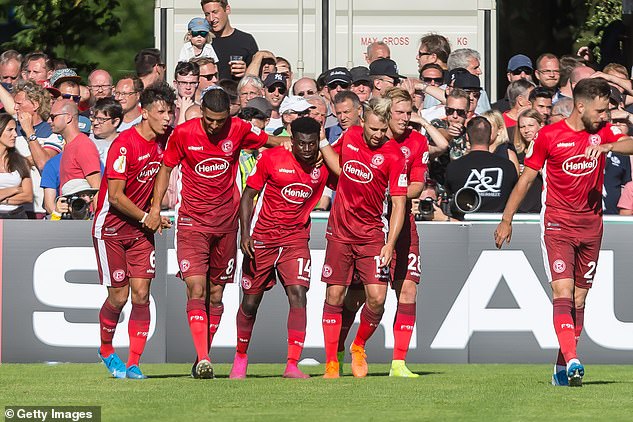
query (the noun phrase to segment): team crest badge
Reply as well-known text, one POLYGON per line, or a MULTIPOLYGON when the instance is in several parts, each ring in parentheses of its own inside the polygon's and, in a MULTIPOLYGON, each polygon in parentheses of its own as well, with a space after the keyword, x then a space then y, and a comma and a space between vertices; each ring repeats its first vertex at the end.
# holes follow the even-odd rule
POLYGON ((323 266, 322 275, 325 279, 326 278, 330 277, 333 273, 332 267, 326 264, 323 266))
POLYGON ((320 168, 314 168, 311 173, 311 177, 313 180, 317 180, 319 179, 321 175, 321 171, 320 168))
POLYGON ((566 265, 563 260, 557 259, 552 265, 552 267, 555 273, 559 274, 565 271, 566 267, 566 265))
POLYGON ((118 282, 120 282, 124 280, 125 278, 125 271, 121 269, 117 269, 119 270, 115 270, 112 274, 113 279, 118 282))
POLYGON ((601 139, 600 135, 596 134, 593 134, 589 136, 589 141, 590 145, 595 146, 600 145, 601 143, 601 139))
POLYGON ((126 148, 122 146, 121 148, 120 146, 120 154, 122 155, 126 155, 127 151, 127 149, 126 148))
POLYGON ((251 281, 247 278, 242 276, 241 283, 244 290, 249 290, 252 286, 251 281))
POLYGON ((222 143, 221 148, 223 152, 228 153, 232 152, 233 148, 233 142, 230 140, 226 140, 226 141, 222 143))
POLYGON ((384 156, 381 154, 377 154, 373 156, 371 161, 372 165, 376 166, 377 167, 383 164, 384 162, 384 156))
POLYGON ((410 149, 408 147, 404 146, 401 147, 401 152, 402 152, 406 160, 407 159, 410 157, 411 153, 410 149))
POLYGON ((190 263, 188 260, 184 259, 180 262, 180 269, 183 273, 189 270, 190 268, 190 263))

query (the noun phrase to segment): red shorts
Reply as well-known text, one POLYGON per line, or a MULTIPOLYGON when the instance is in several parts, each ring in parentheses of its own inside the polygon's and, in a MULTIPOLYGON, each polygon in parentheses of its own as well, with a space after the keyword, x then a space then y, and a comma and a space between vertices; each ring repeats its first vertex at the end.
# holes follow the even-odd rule
POLYGON ((589 289, 592 285, 598 260, 602 237, 602 225, 592 231, 582 234, 577 231, 569 230, 565 227, 547 225, 546 217, 546 229, 542 238, 542 246, 546 273, 550 281, 555 281, 561 279, 573 279, 576 286, 589 289))
POLYGON ((390 278, 389 267, 384 267, 380 268, 378 265, 379 256, 384 243, 375 243, 359 245, 355 245, 341 242, 329 239, 327 243, 325 259, 322 274, 322 281, 329 284, 349 286, 352 280, 352 275, 355 269, 363 284, 380 284, 387 283, 390 278))
POLYGON ((106 286, 119 288, 128 285, 130 278, 153 279, 155 274, 155 255, 154 236, 149 237, 142 237, 131 239, 101 239, 93 238, 93 244, 95 249, 100 280, 101 284, 106 286))
POLYGON ((223 284, 232 283, 235 270, 237 247, 237 232, 218 234, 189 230, 178 230, 175 239, 177 258, 180 270, 178 276, 183 279, 187 277, 203 275, 214 284, 223 284))
POLYGON ((407 220, 397 240, 391 265, 391 269, 393 276, 392 287, 395 282, 401 282, 405 280, 409 280, 419 284, 421 276, 421 266, 419 250, 419 237, 417 232, 417 228, 414 221, 407 220))
POLYGON ((242 274, 241 283, 244 294, 251 295, 260 294, 272 288, 276 282, 277 274, 283 286, 299 285, 309 288, 311 272, 311 258, 308 241, 304 240, 287 246, 275 247, 255 248, 254 260, 245 255, 242 266, 242 274))

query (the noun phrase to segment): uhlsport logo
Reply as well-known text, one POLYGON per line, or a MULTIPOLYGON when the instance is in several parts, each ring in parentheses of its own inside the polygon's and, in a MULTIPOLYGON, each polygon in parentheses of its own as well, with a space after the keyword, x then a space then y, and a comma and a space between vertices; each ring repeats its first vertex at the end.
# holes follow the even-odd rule
POLYGON ((137 176, 137 180, 141 183, 146 183, 153 180, 155 175, 157 174, 160 168, 161 163, 154 161, 146 164, 146 166, 141 170, 137 176))
POLYGON ((296 204, 302 204, 308 199, 312 196, 313 191, 311 187, 304 184, 298 183, 295 183, 285 186, 281 191, 282 196, 289 202, 296 204))
POLYGON ((358 161, 354 160, 350 160, 345 163, 343 167, 343 171, 348 178, 352 181, 365 184, 371 182, 373 179, 373 174, 368 166, 358 161))
POLYGON ((229 168, 229 162, 221 158, 212 157, 198 163, 195 167, 195 172, 199 175, 206 178, 212 179, 220 176, 227 172, 229 168))
POLYGON ((377 154, 373 156, 371 161, 374 166, 378 167, 384 163, 384 156, 381 154, 377 154))
POLYGON ((596 158, 588 158, 583 155, 576 155, 565 160, 562 165, 562 168, 565 173, 571 176, 578 177, 586 175, 591 173, 598 168, 598 162, 596 158))

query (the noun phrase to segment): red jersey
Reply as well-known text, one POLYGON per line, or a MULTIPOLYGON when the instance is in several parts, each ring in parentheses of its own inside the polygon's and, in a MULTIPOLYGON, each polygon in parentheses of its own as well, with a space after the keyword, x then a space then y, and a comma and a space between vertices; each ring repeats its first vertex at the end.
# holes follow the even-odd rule
POLYGON ((425 182, 428 168, 429 153, 428 150, 428 141, 426 137, 419 132, 408 129, 399 140, 394 139, 404 156, 407 169, 407 174, 409 183, 414 182, 425 182))
POLYGON ((164 164, 169 167, 181 166, 179 198, 176 208, 176 223, 179 230, 189 229, 220 234, 236 231, 238 227, 238 215, 240 194, 236 181, 240 150, 245 149, 256 149, 261 147, 268 141, 268 134, 249 123, 233 116, 227 120, 223 128, 217 135, 210 136, 204 131, 200 118, 190 120, 176 127, 169 139, 164 156, 164 164))
POLYGON ((576 131, 570 128, 565 119, 557 123, 543 127, 538 133, 526 154, 525 165, 535 170, 543 169, 544 203, 547 213, 592 213, 598 216, 602 215, 602 189, 604 176, 605 160, 604 154, 597 159, 589 159, 584 156, 587 146, 604 144, 614 142, 624 136, 617 127, 607 124, 597 132, 592 134, 584 130, 576 131))
POLYGON ((109 149, 106 161, 104 175, 102 179, 98 197, 98 203, 93 223, 93 236, 98 239, 127 239, 148 236, 139 222, 129 217, 110 205, 108 197, 108 179, 126 180, 126 185, 123 193, 137 206, 142 210, 149 211, 153 190, 155 177, 160 167, 162 156, 155 140, 148 141, 139 134, 137 128, 133 127, 122 132, 113 142, 109 149))
POLYGON ((407 171, 404 157, 397 143, 391 139, 376 149, 369 148, 363 137, 363 130, 359 125, 349 128, 333 147, 339 154, 342 170, 338 182, 337 189, 326 232, 326 238, 344 242, 367 243, 384 242, 388 230, 386 194, 388 189, 391 196, 407 196, 407 171))
POLYGON ((281 146, 262 152, 247 181, 247 186, 256 190, 261 191, 252 220, 251 233, 256 247, 263 245, 269 246, 286 245, 296 240, 310 239, 310 213, 321 198, 329 173, 325 166, 317 167, 306 167, 299 162, 291 152, 281 146))
POLYGON ((80 133, 70 142, 65 145, 60 162, 60 190, 68 180, 77 179, 85 179, 88 175, 101 172, 101 164, 98 150, 93 142, 84 134, 80 133))

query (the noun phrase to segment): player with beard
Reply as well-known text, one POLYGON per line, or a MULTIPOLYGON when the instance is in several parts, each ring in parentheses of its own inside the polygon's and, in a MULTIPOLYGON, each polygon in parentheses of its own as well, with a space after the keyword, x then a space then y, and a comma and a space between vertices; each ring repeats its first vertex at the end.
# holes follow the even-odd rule
POLYGON ((341 327, 343 306, 346 291, 352 280, 352 272, 356 270, 363 285, 367 299, 361 312, 359 329, 350 349, 352 356, 352 372, 355 377, 365 377, 368 371, 365 350, 365 344, 379 325, 383 314, 393 252, 404 222, 407 190, 407 179, 405 159, 398 145, 387 137, 391 100, 374 97, 364 111, 364 127, 354 126, 349 128, 332 148, 326 139, 321 141, 321 150, 327 165, 334 174, 339 175, 336 198, 330 216, 326 232, 327 244, 322 280, 327 284, 322 323, 324 332, 326 359, 325 378, 336 378, 340 377, 337 349, 341 327), (392 212, 388 223, 384 215, 384 207, 390 198, 392 212))
POLYGON ((158 172, 162 158, 162 150, 156 141, 157 136, 165 134, 172 116, 175 93, 165 82, 144 89, 140 97, 142 121, 137 125, 121 133, 112 144, 109 150, 99 192, 92 232, 101 284, 108 287, 108 296, 99 313, 101 344, 98 353, 111 374, 116 378, 145 379, 138 365, 146 343, 150 324, 150 284, 155 272, 155 252, 153 232, 159 227, 170 227, 170 222, 159 215, 157 225, 150 229, 146 224, 155 177, 158 172), (128 325, 130 344, 127 365, 123 363, 114 350, 112 342, 121 311, 127 302, 131 290, 132 307, 128 325))
POLYGON ((553 321, 560 348, 551 384, 561 386, 581 386, 585 368, 578 359, 576 345, 583 329, 585 300, 594 279, 603 232, 602 211, 602 190, 606 155, 609 151, 629 155, 633 154, 633 138, 624 135, 619 128, 607 123, 608 117, 610 86, 603 78, 592 78, 579 81, 573 91, 574 108, 570 117, 542 128, 532 142, 526 154, 524 170, 511 194, 500 222, 494 234, 496 247, 500 248, 504 242, 509 243, 512 235, 512 219, 538 172, 543 168, 544 200, 542 211, 542 241, 545 269, 553 290, 553 321))
POLYGON ((277 275, 285 289, 290 307, 287 321, 288 337, 287 365, 282 377, 289 378, 310 378, 297 367, 303 347, 306 329, 306 296, 309 286, 311 270, 311 257, 308 243, 310 235, 310 214, 322 195, 329 173, 325 166, 317 166, 321 126, 313 118, 305 117, 294 120, 290 125, 292 134, 292 150, 288 151, 282 147, 273 148, 262 152, 248 179, 240 204, 241 246, 244 256, 241 281, 243 296, 237 315, 237 348, 230 378, 245 378, 248 364, 247 352, 258 309, 265 291, 273 287, 277 275), (259 195, 255 211, 254 200, 259 195))

